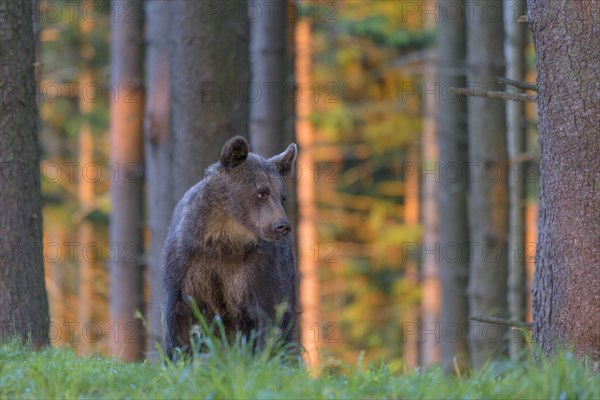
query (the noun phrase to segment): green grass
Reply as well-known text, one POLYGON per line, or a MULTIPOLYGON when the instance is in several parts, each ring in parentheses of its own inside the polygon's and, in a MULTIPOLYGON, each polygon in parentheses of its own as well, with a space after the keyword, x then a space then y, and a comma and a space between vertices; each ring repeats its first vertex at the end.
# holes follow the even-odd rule
POLYGON ((564 353, 551 360, 543 360, 539 365, 532 362, 509 362, 493 363, 482 369, 459 377, 445 375, 438 367, 407 372, 395 365, 382 364, 373 366, 349 365, 336 369, 337 373, 325 373, 314 379, 300 366, 289 362, 283 352, 272 351, 252 356, 249 346, 241 343, 232 346, 208 343, 209 354, 191 362, 127 364, 114 359, 97 356, 81 357, 66 349, 49 348, 38 352, 32 352, 13 342, 0 345, 0 398, 150 398, 154 399, 197 398, 213 399, 228 398, 313 398, 320 399, 379 398, 402 399, 406 398, 515 399, 600 399, 599 377, 579 362, 569 353, 564 353))

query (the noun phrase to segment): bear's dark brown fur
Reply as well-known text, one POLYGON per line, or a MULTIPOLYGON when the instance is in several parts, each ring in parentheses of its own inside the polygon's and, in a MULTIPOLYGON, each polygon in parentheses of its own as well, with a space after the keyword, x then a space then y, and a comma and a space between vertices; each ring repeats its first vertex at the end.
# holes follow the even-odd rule
POLYGON ((228 334, 238 331, 249 337, 252 331, 256 332, 258 345, 263 344, 276 315, 276 308, 283 303, 288 304, 281 323, 283 329, 288 329, 287 341, 296 340, 295 318, 296 308, 296 267, 289 234, 291 228, 283 207, 285 188, 283 177, 292 172, 297 154, 296 144, 292 144, 280 155, 267 159, 250 152, 247 141, 241 137, 234 137, 224 145, 219 162, 208 168, 206 177, 190 189, 176 206, 165 244, 163 277, 166 294, 165 312, 167 352, 171 358, 176 347, 188 348, 190 339, 190 329, 194 321, 188 299, 193 299, 208 323, 219 315, 228 334))

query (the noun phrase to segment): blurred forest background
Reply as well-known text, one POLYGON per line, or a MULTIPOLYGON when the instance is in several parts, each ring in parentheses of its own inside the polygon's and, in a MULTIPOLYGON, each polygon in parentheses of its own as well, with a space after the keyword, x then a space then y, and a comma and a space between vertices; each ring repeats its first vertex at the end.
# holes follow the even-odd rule
MULTIPOLYGON (((281 152, 291 140, 300 144, 299 172, 290 185, 298 184, 298 195, 289 210, 297 221, 299 269, 313 299, 302 298, 308 320, 303 323, 303 344, 308 335, 323 364, 358 359, 400 361, 412 366, 442 362, 439 318, 441 313, 439 219, 452 210, 436 209, 441 174, 438 143, 440 96, 450 95, 457 102, 472 103, 473 99, 440 90, 439 26, 442 13, 438 1, 418 1, 257 1, 251 2, 264 16, 250 21, 249 50, 253 80, 260 76, 284 89, 265 107, 279 135, 274 141, 268 126, 262 125, 258 104, 266 98, 267 89, 249 107, 249 137, 254 150, 268 156, 281 152), (275 43, 276 69, 259 63, 273 60, 264 44, 275 43), (268 5, 276 12, 265 18, 268 5), (260 28, 265 19, 273 25, 260 28)), ((72 345, 80 352, 110 353, 119 332, 138 342, 143 340, 142 352, 150 352, 161 334, 153 327, 159 292, 156 284, 157 244, 153 242, 151 203, 157 196, 147 184, 144 203, 138 202, 143 250, 133 241, 120 242, 110 237, 109 225, 115 205, 111 200, 111 185, 124 176, 143 183, 138 161, 122 162, 112 156, 117 140, 111 138, 111 112, 131 100, 139 106, 134 129, 143 129, 146 140, 146 162, 159 159, 149 143, 153 112, 182 120, 169 110, 168 86, 158 86, 170 73, 155 69, 180 50, 161 25, 169 21, 169 2, 150 0, 145 2, 88 0, 75 2, 40 0, 36 30, 39 45, 37 49, 43 207, 44 263, 52 324, 50 334, 52 345, 72 345), (124 255, 137 257, 138 250, 144 256, 140 264, 143 328, 116 328, 111 317, 111 261, 124 255), (111 31, 122 21, 137 26, 141 50, 111 51, 111 31), (144 68, 140 76, 121 80, 114 76, 116 57, 138 57, 144 68)), ((539 152, 535 102, 518 104, 520 153, 512 159, 524 168, 515 179, 523 188, 519 191, 523 239, 515 243, 522 270, 520 314, 501 316, 531 323, 530 297, 535 249, 539 152)), ((523 1, 511 1, 510 20, 518 37, 507 45, 518 53, 519 81, 535 82, 534 54, 528 29, 516 20, 525 13, 523 1)), ((185 45, 188 25, 172 21, 185 45)), ((176 192, 167 173, 157 183, 176 192)), ((213 151, 203 159, 204 166, 217 159, 218 153, 213 151)), ((213 139, 218 150, 229 134, 223 134, 213 139)), ((219 2, 204 2, 219 9, 219 2)), ((225 39, 222 51, 231 50, 225 39)), ((186 96, 204 96, 193 91, 186 96)), ((465 292, 450 295, 465 298, 465 292)), ((220 36, 212 41, 219 47, 220 36)), ((186 82, 196 90, 196 82, 186 82)))

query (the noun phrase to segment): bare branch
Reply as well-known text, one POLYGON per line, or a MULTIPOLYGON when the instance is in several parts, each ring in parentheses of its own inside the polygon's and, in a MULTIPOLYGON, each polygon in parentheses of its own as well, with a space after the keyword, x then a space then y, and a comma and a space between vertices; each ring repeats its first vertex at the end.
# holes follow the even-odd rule
POLYGON ((501 83, 519 88, 525 90, 536 91, 537 93, 538 89, 537 85, 526 82, 514 80, 503 77, 496 77, 496 80, 500 83, 501 83))
POLYGON ((538 160, 539 162, 539 156, 533 152, 524 152, 516 155, 510 161, 514 163, 520 163, 529 161, 538 160))
POLYGON ((504 319, 502 318, 492 317, 474 316, 470 316, 469 320, 480 322, 505 326, 522 329, 527 329, 532 330, 532 324, 530 323, 518 321, 504 319))
POLYGON ((480 97, 491 99, 499 99, 516 101, 527 102, 537 102, 537 96, 523 93, 511 93, 499 91, 486 91, 474 89, 462 88, 450 88, 450 91, 462 95, 480 97))

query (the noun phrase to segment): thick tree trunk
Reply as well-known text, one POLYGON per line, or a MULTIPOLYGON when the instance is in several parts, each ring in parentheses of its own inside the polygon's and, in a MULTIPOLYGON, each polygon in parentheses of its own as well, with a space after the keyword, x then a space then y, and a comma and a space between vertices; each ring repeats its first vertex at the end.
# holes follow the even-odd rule
POLYGON ((600 138, 598 126, 600 107, 598 79, 600 64, 598 21, 598 1, 552 1, 542 2, 529 0, 529 23, 532 30, 537 59, 538 102, 541 155, 541 186, 538 231, 537 265, 534 281, 533 330, 534 338, 545 353, 550 355, 558 346, 571 347, 577 356, 588 357, 598 366, 600 362, 600 138))
MULTIPOLYGON (((468 113, 469 151, 470 170, 469 213, 470 241, 472 245, 469 276, 469 309, 471 316, 494 316, 507 317, 507 263, 508 201, 506 127, 504 101, 481 98, 469 98, 468 113)), ((468 84, 471 88, 495 90, 496 76, 504 76, 502 1, 498 0, 486 0, 474 4, 475 9, 467 24, 468 84)), ((505 347, 505 327, 473 321, 471 326, 470 353, 473 367, 478 368, 505 347)))
MULTIPOLYGON (((515 101, 507 101, 506 106, 506 115, 509 167, 509 203, 508 272, 508 302, 510 319, 516 321, 524 321, 525 311, 525 262, 524 258, 525 246, 524 242, 525 234, 525 188, 523 168, 523 162, 518 161, 519 156, 524 152, 526 122, 524 112, 524 103, 515 101)), ((504 20, 505 34, 504 53, 506 61, 506 77, 513 80, 524 81, 524 46, 526 25, 518 23, 518 18, 525 13, 525 0, 512 0, 504 2, 504 20)), ((509 337, 509 352, 512 359, 516 359, 521 356, 524 348, 524 336, 516 329, 509 337)), ((506 91, 517 93, 518 89, 506 85, 506 91)))
POLYGON ((279 153, 285 148, 284 137, 285 106, 284 99, 286 53, 285 52, 285 1, 268 2, 257 0, 249 0, 249 6, 250 28, 251 32, 250 54, 252 77, 252 93, 256 92, 256 98, 252 97, 250 101, 250 112, 249 131, 250 141, 253 151, 264 157, 269 157, 279 153))
POLYGON ((111 283, 110 300, 111 327, 114 331, 111 346, 111 353, 128 361, 141 359, 145 347, 143 322, 135 314, 144 310, 143 283, 143 164, 143 139, 142 126, 144 105, 142 81, 143 77, 143 4, 141 0, 126 2, 114 0, 111 6, 119 9, 118 17, 113 20, 111 38, 111 82, 116 94, 111 105, 111 125, 110 129, 111 151, 111 167, 114 173, 114 179, 111 186, 110 246, 112 251, 110 262, 111 283))
MULTIPOLYGON (((447 89, 451 87, 463 87, 467 84, 465 79, 466 35, 465 18, 453 20, 441 17, 438 28, 438 79, 442 93, 441 100, 438 106, 437 118, 439 149, 439 167, 440 181, 438 195, 438 206, 441 211, 439 219, 439 237, 441 298, 440 317, 441 361, 444 368, 452 368, 453 358, 458 357, 459 365, 464 366, 468 352, 467 335, 468 310, 467 293, 468 271, 468 248, 469 236, 467 218, 467 200, 466 196, 468 184, 467 167, 467 107, 465 97, 452 95, 447 89)), ((459 15, 465 15, 464 1, 453 2, 459 9, 459 15)))
POLYGON ((172 53, 171 76, 172 100, 171 125, 173 137, 173 173, 172 177, 174 201, 178 202, 186 191, 203 177, 204 169, 219 158, 221 149, 226 139, 236 135, 248 136, 248 104, 250 72, 248 40, 249 30, 247 1, 238 0, 222 2, 177 0, 170 2, 171 26, 170 36, 172 53))
POLYGON ((148 306, 147 316, 149 333, 149 349, 153 350, 156 344, 165 345, 162 325, 162 307, 164 296, 164 289, 162 283, 162 248, 165 240, 172 211, 174 206, 172 194, 171 169, 172 160, 171 155, 170 109, 169 52, 169 0, 154 0, 146 2, 146 89, 147 97, 145 115, 145 173, 148 197, 147 218, 150 231, 150 244, 148 262, 150 290, 150 302, 148 306))
POLYGON ((0 101, 0 159, 2 187, 0 191, 0 232, 1 236, 0 281, 0 339, 7 339, 14 334, 23 341, 31 340, 31 346, 38 347, 49 344, 49 318, 48 303, 44 279, 44 269, 42 253, 42 223, 37 121, 36 86, 34 71, 35 53, 35 44, 31 8, 32 2, 27 2, 19 5, 19 11, 3 19, 0 35, 1 52, 0 57, 0 86, 2 94, 0 101))

